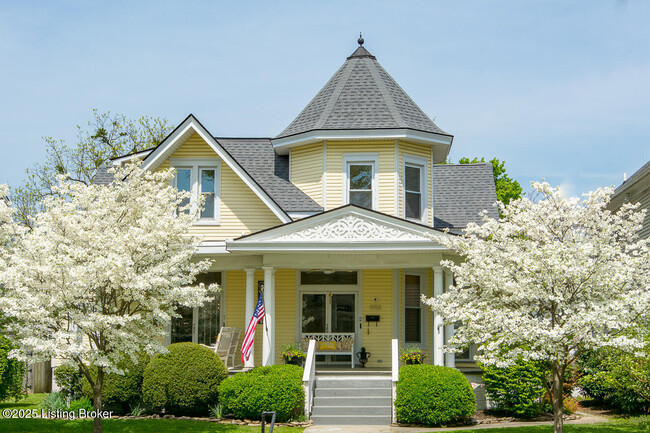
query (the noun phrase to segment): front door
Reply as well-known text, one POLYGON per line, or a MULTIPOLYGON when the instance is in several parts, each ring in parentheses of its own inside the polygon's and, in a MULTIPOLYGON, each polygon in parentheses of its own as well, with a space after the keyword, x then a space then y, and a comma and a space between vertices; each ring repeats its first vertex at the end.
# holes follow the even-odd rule
MULTIPOLYGON (((324 293, 302 293, 302 333, 355 333, 356 301, 356 295, 353 293, 345 293, 328 292, 324 293)), ((349 362, 349 356, 335 356, 318 356, 317 361, 325 361, 329 363, 336 362, 349 362)))

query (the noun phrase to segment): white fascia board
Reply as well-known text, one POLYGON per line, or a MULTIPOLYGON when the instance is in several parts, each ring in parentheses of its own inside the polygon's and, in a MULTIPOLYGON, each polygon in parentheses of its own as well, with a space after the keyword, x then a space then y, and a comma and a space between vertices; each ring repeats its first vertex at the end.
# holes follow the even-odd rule
POLYGON ((152 148, 147 150, 143 151, 111 159, 112 165, 117 166, 121 165, 125 163, 137 159, 143 159, 149 155, 152 151, 152 148))
POLYGON ((405 128, 397 128, 395 129, 375 129, 353 130, 320 130, 310 131, 292 136, 271 140, 274 149, 280 154, 287 154, 290 148, 302 145, 326 140, 331 141, 342 140, 384 140, 403 139, 419 143, 428 144, 441 144, 450 147, 454 137, 445 135, 413 130, 405 128))
POLYGON ((218 242, 203 242, 198 246, 197 250, 197 254, 229 254, 226 248, 226 241, 220 241, 218 242))
POLYGON ((344 251, 349 253, 360 252, 371 252, 375 253, 380 252, 393 251, 409 252, 416 251, 448 251, 446 247, 429 241, 375 242, 257 242, 253 241, 247 242, 240 241, 234 242, 226 242, 226 249, 230 252, 293 252, 297 251, 304 252, 335 252, 344 251))
POLYGON ((322 212, 311 212, 313 211, 305 212, 293 212, 289 211, 288 214, 293 220, 297 220, 318 214, 322 212))
POLYGON ((256 183, 226 151, 221 146, 207 130, 191 115, 187 120, 172 133, 146 160, 143 169, 147 169, 154 170, 172 154, 176 150, 175 145, 179 142, 183 142, 194 133, 198 134, 215 152, 262 201, 283 223, 291 222, 292 220, 289 215, 280 208, 256 183))

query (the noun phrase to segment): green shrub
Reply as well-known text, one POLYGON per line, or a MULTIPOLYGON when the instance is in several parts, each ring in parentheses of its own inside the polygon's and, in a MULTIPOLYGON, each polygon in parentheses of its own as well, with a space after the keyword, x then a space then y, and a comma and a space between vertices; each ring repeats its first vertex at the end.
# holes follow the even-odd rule
POLYGON ((210 405, 216 404, 218 400, 218 386, 227 376, 227 370, 220 358, 211 349, 192 343, 176 343, 168 347, 169 352, 165 354, 160 354, 153 358, 145 370, 143 380, 143 398, 145 405, 156 411, 163 411, 168 414, 185 415, 203 415, 208 413, 210 405))
POLYGON ((620 411, 633 414, 650 412, 650 353, 646 352, 645 356, 635 356, 616 349, 604 348, 589 352, 580 358, 579 363, 583 374, 579 381, 580 386, 586 394, 620 411))
POLYGON ((24 362, 8 358, 9 352, 16 347, 6 336, 0 334, 0 402, 13 397, 17 401, 26 396, 23 384, 23 378, 26 371, 24 362))
POLYGON ((68 409, 66 398, 62 393, 58 392, 54 392, 46 395, 46 396, 40 404, 39 407, 40 409, 48 411, 55 411, 59 410, 64 411, 68 409))
POLYGON ((499 368, 491 366, 482 366, 486 397, 492 402, 494 411, 505 415, 519 417, 532 417, 540 414, 544 409, 542 401, 547 389, 545 382, 549 372, 546 364, 539 362, 521 362, 513 366, 505 368, 499 368))
POLYGON ((219 388, 219 394, 224 414, 233 414, 236 418, 247 419, 259 419, 263 411, 275 411, 277 415, 276 421, 284 422, 297 417, 304 412, 304 391, 302 387, 302 381, 303 369, 299 366, 287 364, 263 367, 258 367, 243 373, 238 373, 224 381, 219 388))
POLYGON ((397 418, 400 422, 430 425, 443 425, 464 419, 472 415, 476 409, 475 395, 469 383, 462 373, 452 368, 423 364, 419 365, 405 365, 400 368, 396 392, 395 407, 397 418))
POLYGON ((86 397, 81 398, 73 401, 69 404, 68 410, 74 412, 79 417, 79 412, 82 408, 87 412, 93 411, 93 405, 90 399, 86 397))
MULTIPOLYGON (((117 413, 124 414, 129 413, 131 405, 136 405, 140 402, 142 394, 143 373, 151 358, 145 353, 140 353, 137 358, 138 362, 134 363, 130 358, 126 358, 118 364, 118 368, 124 371, 123 375, 112 373, 105 374, 102 390, 102 403, 104 407, 114 410, 117 413)), ((84 376, 83 381, 83 396, 93 400, 93 391, 88 381, 84 376)), ((91 365, 90 370, 93 377, 96 378, 97 372, 97 368, 91 365)))
POLYGON ((64 364, 55 368, 53 373, 55 382, 59 388, 62 395, 67 399, 76 400, 82 396, 82 383, 83 375, 77 366, 64 364))

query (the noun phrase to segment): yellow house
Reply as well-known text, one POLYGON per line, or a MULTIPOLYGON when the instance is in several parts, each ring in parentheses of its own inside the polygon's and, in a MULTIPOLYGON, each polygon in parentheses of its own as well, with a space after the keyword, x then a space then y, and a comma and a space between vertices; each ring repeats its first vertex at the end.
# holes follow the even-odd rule
POLYGON ((136 156, 142 159, 145 170, 176 169, 176 188, 206 197, 206 206, 192 231, 205 236, 196 256, 212 258, 215 264, 205 279, 218 282, 222 289, 213 302, 198 309, 182 309, 170 328, 168 343, 184 341, 212 344, 221 326, 245 329, 258 298, 258 290, 263 286, 266 318, 257 328, 253 354, 245 366, 281 364, 281 346, 319 335, 338 335, 339 347, 350 354, 319 355, 317 364, 354 366, 361 346, 371 353, 367 366, 379 370, 391 367, 391 339, 398 339, 400 346, 417 345, 428 353, 428 362, 454 367, 471 366, 469 353, 458 356, 443 353, 444 340, 453 333, 453 326, 442 327, 442 320, 421 304, 421 296, 439 296, 451 282, 452 275, 440 266, 441 261, 455 256, 434 240, 433 235, 455 236, 483 210, 496 217, 494 176, 490 164, 444 165, 454 137, 441 129, 423 112, 365 48, 359 38, 359 46, 305 108, 280 134, 272 138, 221 138, 212 134, 191 114, 155 149, 113 160, 118 165, 136 156))

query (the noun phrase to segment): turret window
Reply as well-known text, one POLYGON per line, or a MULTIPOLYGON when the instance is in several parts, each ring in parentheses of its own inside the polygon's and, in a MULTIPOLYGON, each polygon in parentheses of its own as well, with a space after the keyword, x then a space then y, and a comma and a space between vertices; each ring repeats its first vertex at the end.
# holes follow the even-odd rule
POLYGON ((377 163, 374 157, 366 159, 361 157, 368 155, 360 155, 356 156, 350 155, 344 157, 346 178, 346 193, 347 203, 352 204, 369 209, 376 209, 377 198, 376 177, 376 171, 377 163))
POLYGON ((404 214, 405 218, 422 222, 426 220, 425 213, 426 205, 426 173, 427 159, 411 155, 404 155, 403 175, 404 203, 404 214))

